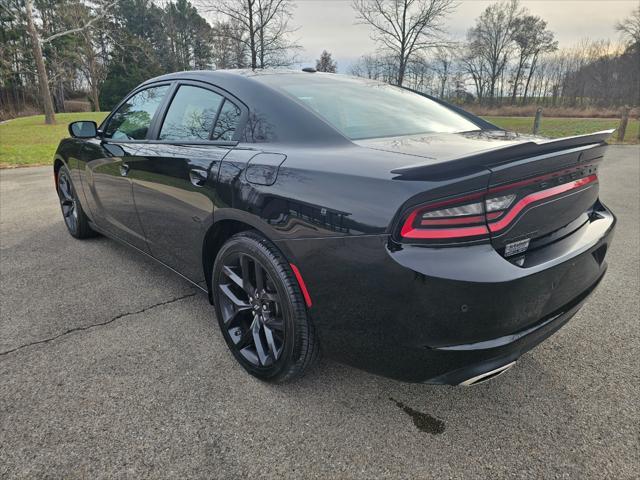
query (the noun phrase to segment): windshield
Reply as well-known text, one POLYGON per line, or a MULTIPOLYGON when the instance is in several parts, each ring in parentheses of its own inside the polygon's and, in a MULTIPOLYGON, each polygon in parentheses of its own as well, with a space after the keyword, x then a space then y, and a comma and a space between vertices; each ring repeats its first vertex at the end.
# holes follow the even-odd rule
POLYGON ((480 130, 478 126, 455 112, 425 97, 409 91, 383 83, 341 76, 314 74, 294 74, 292 75, 273 75, 265 76, 260 79, 299 101, 318 114, 347 137, 353 140, 370 138, 432 133, 449 133, 480 130))

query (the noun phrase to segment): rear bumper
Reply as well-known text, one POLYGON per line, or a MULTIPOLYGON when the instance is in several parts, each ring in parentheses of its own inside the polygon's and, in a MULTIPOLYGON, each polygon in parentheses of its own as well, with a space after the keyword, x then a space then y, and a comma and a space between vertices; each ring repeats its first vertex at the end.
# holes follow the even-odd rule
POLYGON ((616 217, 602 205, 597 215, 580 229, 564 239, 526 255, 523 266, 518 266, 503 258, 489 244, 450 248, 435 248, 391 245, 386 236, 294 241, 288 241, 286 247, 294 257, 304 277, 314 303, 310 312, 326 355, 374 373, 410 382, 456 384, 512 362, 563 326, 579 309, 604 276, 607 267, 604 257, 613 236, 616 217))
POLYGON ((452 359, 463 365, 436 377, 426 379, 425 383, 458 385, 472 378, 513 362, 557 331, 575 315, 589 295, 593 292, 604 276, 604 271, 602 276, 589 289, 584 292, 562 311, 542 320, 536 325, 514 334, 479 343, 458 345, 434 349, 436 355, 442 354, 443 358, 452 354, 452 359))

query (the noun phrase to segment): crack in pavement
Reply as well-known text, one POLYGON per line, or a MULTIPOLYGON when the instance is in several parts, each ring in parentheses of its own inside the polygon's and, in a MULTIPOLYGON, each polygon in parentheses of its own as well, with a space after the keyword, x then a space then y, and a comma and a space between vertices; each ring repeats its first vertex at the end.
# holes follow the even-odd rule
POLYGON ((74 332, 88 330, 93 328, 107 325, 117 320, 127 316, 140 314, 154 308, 173 303, 183 299, 195 296, 199 292, 194 292, 169 300, 157 303, 137 311, 122 313, 104 322, 79 327, 75 327, 52 337, 27 343, 6 351, 0 352, 0 356, 4 356, 30 346, 48 343, 62 337, 74 332))

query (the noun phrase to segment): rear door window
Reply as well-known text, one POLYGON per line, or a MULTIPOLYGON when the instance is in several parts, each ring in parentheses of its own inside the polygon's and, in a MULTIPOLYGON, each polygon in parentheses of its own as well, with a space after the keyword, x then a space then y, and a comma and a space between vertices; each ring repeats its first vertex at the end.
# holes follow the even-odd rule
POLYGON ((169 85, 163 85, 146 89, 135 94, 119 107, 109 120, 104 132, 104 137, 118 140, 145 140, 154 116, 170 87, 169 85))
POLYGON ((224 99, 221 95, 206 89, 189 85, 181 85, 173 99, 165 117, 159 136, 159 140, 200 141, 209 140, 214 123, 224 99))
POLYGON ((241 113, 240 109, 228 100, 225 101, 220 111, 220 114, 216 122, 212 137, 213 140, 231 141, 234 137, 236 129, 240 119, 241 113))

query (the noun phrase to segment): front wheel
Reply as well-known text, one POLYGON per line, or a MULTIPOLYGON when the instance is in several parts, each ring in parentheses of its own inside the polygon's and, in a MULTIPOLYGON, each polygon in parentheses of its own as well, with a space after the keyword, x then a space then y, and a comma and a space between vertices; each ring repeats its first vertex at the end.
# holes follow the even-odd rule
POLYGON ((319 347, 313 328, 307 313, 303 296, 289 264, 277 248, 265 238, 255 232, 243 232, 233 236, 223 246, 216 257, 212 277, 212 287, 217 318, 224 337, 235 358, 249 373, 263 380, 276 383, 291 381, 303 375, 318 357, 319 347))

